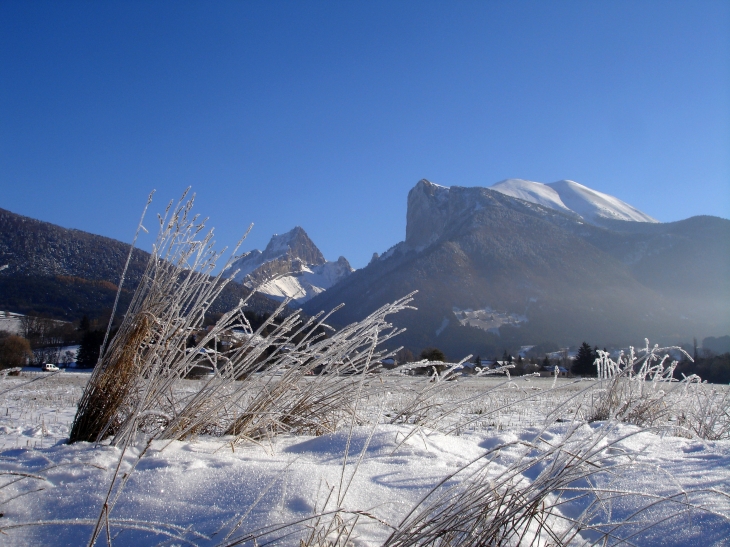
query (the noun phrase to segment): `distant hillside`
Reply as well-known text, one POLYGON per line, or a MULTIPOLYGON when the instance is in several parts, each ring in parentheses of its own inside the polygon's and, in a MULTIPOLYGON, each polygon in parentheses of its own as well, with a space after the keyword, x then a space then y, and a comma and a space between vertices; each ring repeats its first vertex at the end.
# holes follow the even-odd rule
MULTIPOLYGON (((77 230, 63 228, 53 224, 33 219, 0 208, 0 266, 8 265, 0 274, 0 309, 26 314, 42 314, 74 321, 85 315, 92 317, 108 314, 113 305, 120 276, 129 252, 129 245, 113 239, 77 230)), ((120 311, 125 310, 142 275, 149 256, 148 252, 134 249, 120 301, 120 311)), ((213 312, 229 309, 251 291, 237 284, 230 283, 213 307, 213 312)), ((251 308, 261 312, 272 311, 277 304, 260 295, 254 295, 251 308)))
MULTIPOLYGON (((609 212, 594 225, 575 213, 485 188, 442 187, 423 180, 408 195, 406 239, 304 306, 309 314, 343 302, 347 305, 332 319, 344 324, 359 319, 385 303, 417 289, 416 312, 404 312, 392 321, 408 329, 397 341, 415 350, 435 345, 454 358, 470 353, 489 355, 497 349, 552 341, 564 346, 583 342, 621 345, 641 342, 644 336, 659 342, 685 342, 694 336, 723 335, 730 330, 730 221, 713 217, 699 217, 668 224, 619 220, 609 212)), ((593 198, 597 209, 605 203, 614 203, 616 211, 627 210, 639 219, 643 213, 609 196, 593 198)))

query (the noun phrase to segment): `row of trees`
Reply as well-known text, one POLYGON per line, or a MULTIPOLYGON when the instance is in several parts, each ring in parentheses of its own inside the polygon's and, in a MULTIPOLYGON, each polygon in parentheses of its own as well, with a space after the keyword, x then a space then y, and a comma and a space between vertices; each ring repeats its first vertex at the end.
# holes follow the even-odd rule
MULTIPOLYGON (((571 360, 566 353, 562 358, 550 359, 546 354, 541 358, 533 357, 524 359, 520 354, 515 358, 508 351, 504 351, 501 359, 492 358, 489 362, 499 361, 515 365, 510 374, 518 376, 537 372, 557 366, 563 367, 576 376, 596 376, 596 369, 594 362, 598 356, 597 347, 592 348, 585 342, 580 346, 576 358, 571 360)), ((419 359, 425 359, 431 361, 438 361, 447 362, 447 357, 439 348, 429 347, 420 352, 419 359)), ((397 353, 396 358, 400 363, 416 361, 412 352, 407 349, 402 349, 397 353)), ((474 360, 474 365, 481 368, 484 364, 481 357, 477 356, 474 360)))
MULTIPOLYGON (((65 364, 75 361, 79 367, 92 367, 96 364, 104 337, 108 318, 100 317, 91 320, 85 316, 75 324, 36 316, 23 316, 20 323, 20 331, 16 334, 0 331, 0 368, 23 366, 28 363, 38 365, 47 362, 65 364), (77 355, 62 348, 74 345, 80 346, 77 355)), ((583 342, 573 360, 566 354, 556 359, 549 359, 546 352, 542 358, 535 357, 525 358, 519 355, 515 358, 505 350, 500 360, 515 365, 510 374, 517 375, 528 374, 556 366, 561 366, 577 376, 596 376, 595 361, 598 349, 583 342)), ((675 375, 678 379, 685 375, 696 374, 711 383, 730 383, 730 353, 716 354, 708 350, 698 351, 696 343, 690 350, 694 357, 694 362, 686 358, 676 367, 675 375)), ((439 348, 427 347, 420 352, 418 358, 436 362, 447 362, 447 357, 439 348)), ((268 315, 246 312, 247 317, 255 331, 264 322, 268 315)), ((401 349, 396 356, 399 362, 411 362, 417 360, 409 349, 401 349)), ((475 366, 482 366, 482 360, 478 355, 474 362, 475 366)), ((211 316, 206 323, 213 323, 218 318, 211 316)))
MULTIPOLYGON (((45 363, 66 364, 76 361, 78 367, 89 368, 96 366, 104 339, 109 318, 108 314, 91 319, 86 316, 74 323, 60 321, 44 317, 34 316, 22 316, 18 334, 0 331, 0 368, 23 366, 27 364, 38 365, 45 363), (79 346, 78 352, 64 351, 63 347, 79 346)), ((272 324, 264 326, 271 314, 246 309, 244 313, 254 332, 263 326, 262 335, 266 336, 282 321, 277 317, 272 324)), ((204 327, 214 324, 224 314, 218 313, 210 313, 205 316, 204 327)), ((115 320, 110 333, 109 342, 115 336, 118 320, 115 320)), ((195 336, 191 336, 187 345, 195 346, 195 336)), ((321 327, 317 327, 317 334, 329 334, 321 327)), ((212 341, 208 346, 216 350, 221 350, 212 341)), ((305 334, 301 333, 293 341, 298 341, 305 334)))
POLYGON ((36 316, 22 316, 17 334, 0 331, 0 368, 23 366, 27 364, 40 365, 44 363, 67 364, 76 361, 80 367, 93 367, 96 363, 105 332, 106 320, 102 317, 91 320, 85 316, 79 321, 72 323, 36 316), (80 346, 78 353, 68 350, 68 346, 80 346))
POLYGON ((693 374, 697 374, 701 379, 711 383, 726 384, 730 383, 730 353, 725 353, 718 355, 710 351, 703 351, 696 354, 693 361, 685 359, 680 362, 675 370, 675 378, 681 379, 683 374, 686 376, 693 374))
MULTIPOLYGON (((542 370, 551 369, 557 366, 565 369, 578 376, 596 376, 596 369, 593 363, 597 357, 597 348, 591 348, 585 341, 578 351, 576 358, 572 359, 568 356, 567 350, 563 352, 562 356, 550 358, 546 352, 540 357, 534 355, 523 358, 521 354, 514 358, 506 349, 500 359, 492 358, 490 362, 499 361, 503 363, 514 365, 510 372, 514 376, 518 376, 535 373, 542 370)), ((478 355, 474 361, 474 366, 483 366, 483 361, 478 355)), ((550 353, 558 353, 556 350, 550 353)))
MULTIPOLYGON (((575 376, 597 376, 595 361, 598 357, 598 347, 583 342, 579 348, 576 356, 572 359, 568 358, 567 353, 558 359, 549 359, 547 355, 540 359, 534 357, 524 359, 520 356, 515 358, 505 350, 500 360, 515 365, 510 374, 517 376, 536 372, 556 366, 560 366, 568 370, 575 376)), ((730 383, 730 352, 718 354, 708 349, 698 350, 695 342, 694 348, 688 348, 693 355, 693 359, 686 358, 679 362, 674 374, 677 379, 694 374, 698 375, 701 379, 711 383, 725 384, 730 383)), ((420 359, 427 359, 431 361, 447 361, 446 356, 438 348, 426 348, 419 355, 420 359)), ((405 349, 398 353, 397 358, 399 362, 414 361, 413 354, 405 349)), ((474 366, 482 366, 482 360, 478 355, 474 361, 474 366)))
POLYGON ((74 355, 64 353, 62 348, 66 346, 78 344, 78 333, 74 324, 45 317, 26 315, 20 319, 20 336, 27 340, 31 347, 32 355, 30 362, 37 365, 45 363, 68 363, 74 361, 74 355))
POLYGON ((18 333, 0 332, 0 367, 4 368, 22 366, 28 363, 33 364, 69 362, 73 361, 73 355, 65 355, 62 349, 65 346, 74 344, 77 338, 77 334, 75 326, 69 323, 48 318, 33 316, 23 316, 20 320, 18 333))

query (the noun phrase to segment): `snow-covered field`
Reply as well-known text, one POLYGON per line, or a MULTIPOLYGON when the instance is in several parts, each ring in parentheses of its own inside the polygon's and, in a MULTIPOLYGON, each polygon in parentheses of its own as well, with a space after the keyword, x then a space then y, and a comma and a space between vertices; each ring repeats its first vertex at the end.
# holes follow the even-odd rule
MULTIPOLYGON (((501 478, 508 477, 527 492, 555 471, 554 461, 582 452, 591 474, 555 491, 541 501, 546 512, 560 517, 550 533, 531 527, 541 545, 560 544, 561 538, 549 535, 570 527, 571 520, 584 523, 577 535, 562 538, 571 544, 589 544, 598 539, 597 531, 608 532, 608 544, 643 545, 730 545, 730 442, 673 436, 668 429, 643 430, 630 424, 573 421, 575 397, 592 383, 549 379, 459 378, 442 395, 472 400, 442 419, 443 428, 387 423, 425 378, 387 378, 383 396, 367 402, 372 424, 355 424, 329 436, 280 435, 257 442, 230 443, 230 438, 199 437, 192 441, 140 443, 127 449, 84 443, 64 444, 88 374, 65 372, 56 375, 30 374, 6 378, 0 385, 0 542, 4 545, 87 545, 115 476, 112 498, 118 498, 96 545, 268 545, 297 545, 313 530, 321 534, 329 522, 334 531, 325 542, 312 539, 308 545, 381 545, 430 491, 437 488, 417 513, 431 505, 431 513, 443 515, 478 475, 497 491, 501 478)), ((469 504, 459 509, 467 519, 469 504)))

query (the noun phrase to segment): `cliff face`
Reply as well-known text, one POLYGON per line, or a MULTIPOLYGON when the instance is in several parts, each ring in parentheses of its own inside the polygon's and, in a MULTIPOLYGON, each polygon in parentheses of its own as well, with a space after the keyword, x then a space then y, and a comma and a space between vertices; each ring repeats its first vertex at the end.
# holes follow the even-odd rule
POLYGON ((409 192, 407 202, 406 244, 413 248, 423 248, 434 242, 443 232, 448 223, 450 189, 432 183, 422 178, 409 192))
POLYGON ((386 303, 417 289, 416 303, 420 311, 403 313, 393 321, 409 330, 397 341, 416 350, 434 344, 456 356, 470 353, 489 354, 490 348, 535 344, 548 340, 561 344, 579 344, 584 340, 599 344, 640 343, 645 335, 656 341, 683 342, 695 336, 723 335, 730 327, 730 249, 730 221, 712 217, 693 218, 678 223, 601 219, 602 226, 593 225, 577 213, 514 197, 490 188, 441 187, 422 179, 408 194, 406 239, 304 306, 309 314, 344 302, 346 306, 335 319, 344 324, 359 319, 386 303))

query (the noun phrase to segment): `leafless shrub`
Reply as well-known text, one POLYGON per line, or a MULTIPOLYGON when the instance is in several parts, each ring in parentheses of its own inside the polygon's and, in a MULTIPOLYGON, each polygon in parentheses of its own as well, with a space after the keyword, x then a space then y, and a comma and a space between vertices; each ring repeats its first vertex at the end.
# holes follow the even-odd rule
POLYGON ((677 347, 659 348, 657 344, 651 347, 646 339, 646 347, 637 351, 632 346, 627 354, 621 354, 616 361, 612 360, 607 352, 599 350, 595 364, 598 369, 598 384, 590 389, 591 399, 588 421, 614 420, 644 426, 653 426, 668 422, 671 415, 670 395, 683 389, 685 384, 698 380, 696 376, 687 378, 682 382, 678 382, 672 377, 678 362, 670 361, 669 350, 684 351, 677 347))

